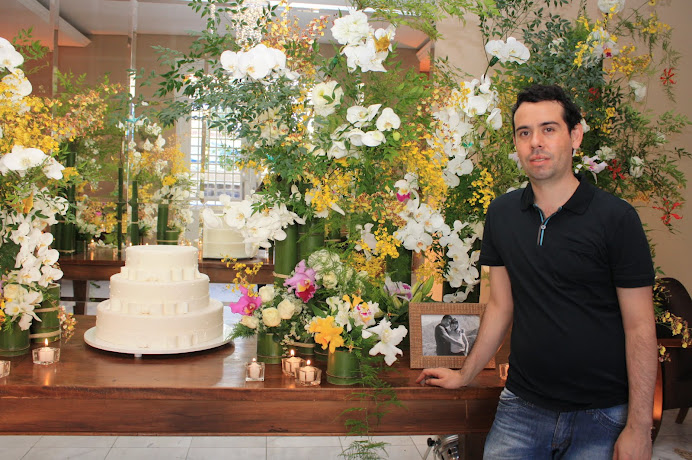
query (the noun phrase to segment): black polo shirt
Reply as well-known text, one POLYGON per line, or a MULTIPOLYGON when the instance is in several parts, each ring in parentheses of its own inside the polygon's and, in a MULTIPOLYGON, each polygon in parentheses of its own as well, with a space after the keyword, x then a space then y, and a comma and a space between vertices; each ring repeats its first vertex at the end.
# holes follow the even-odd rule
POLYGON ((506 266, 511 282, 514 307, 509 376, 506 387, 522 398, 539 406, 556 410, 571 410, 609 407, 627 402, 628 396, 624 333, 615 287, 632 288, 653 285, 654 271, 647 239, 636 211, 629 203, 595 187, 578 175, 580 183, 572 197, 553 216, 544 216, 535 205, 531 186, 505 194, 492 201, 488 211, 480 259, 481 265, 506 266))

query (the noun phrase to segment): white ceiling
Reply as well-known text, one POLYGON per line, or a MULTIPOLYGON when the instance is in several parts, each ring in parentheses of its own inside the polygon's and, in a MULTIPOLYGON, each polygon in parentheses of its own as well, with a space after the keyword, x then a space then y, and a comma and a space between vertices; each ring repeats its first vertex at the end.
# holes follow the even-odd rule
MULTIPOLYGON (((133 3, 129 0, 57 0, 60 8, 59 46, 88 46, 90 35, 127 35, 130 29, 130 20, 133 3)), ((184 35, 191 31, 201 30, 204 26, 204 22, 187 4, 186 0, 138 0, 136 5, 137 13, 137 31, 142 34, 184 35)), ((50 0, 0 0, 0 36, 9 39, 22 29, 33 27, 33 36, 51 47, 52 35, 50 28, 50 0)), ((309 20, 322 15, 335 15, 337 7, 346 8, 347 0, 301 0, 291 10, 305 25, 309 20), (320 9, 319 13, 314 12, 315 6, 320 9)), ((427 37, 421 33, 407 28, 399 28, 395 37, 400 47, 419 49, 426 43, 427 37)), ((330 34, 326 33, 326 39, 331 40, 330 34)))

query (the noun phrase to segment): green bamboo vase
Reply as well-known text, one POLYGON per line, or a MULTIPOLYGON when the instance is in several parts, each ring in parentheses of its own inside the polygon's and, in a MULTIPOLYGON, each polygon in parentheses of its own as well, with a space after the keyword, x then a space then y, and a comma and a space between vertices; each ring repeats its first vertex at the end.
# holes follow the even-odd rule
POLYGON ((275 241, 274 248, 274 272, 282 283, 291 274, 299 260, 298 243, 298 225, 290 225, 284 230, 287 236, 283 241, 275 241))
POLYGON ((307 260, 310 254, 325 247, 325 240, 324 227, 319 221, 311 220, 304 225, 300 226, 299 233, 299 260, 303 259, 307 260))
POLYGON ((331 350, 328 355, 327 368, 327 382, 337 385, 353 385, 359 382, 360 378, 360 365, 357 357, 354 353, 347 350, 342 350, 338 349, 333 352, 331 350))
POLYGON ((328 354, 329 356, 328 350, 324 350, 321 345, 317 344, 316 343, 314 350, 314 357, 315 361, 325 363, 329 362, 328 361, 328 354))
POLYGON ((305 359, 315 360, 315 350, 316 346, 314 342, 292 342, 288 345, 295 350, 297 356, 301 357, 305 359))
POLYGON ((39 308, 33 310, 41 321, 33 320, 30 329, 30 337, 31 341, 39 343, 52 342, 59 341, 61 337, 61 331, 59 317, 60 289, 60 284, 54 283, 49 285, 48 292, 44 295, 44 299, 41 303, 39 308))
POLYGON ((20 329, 18 321, 11 322, 8 326, 4 324, 0 328, 0 356, 7 357, 23 355, 29 353, 30 349, 30 329, 23 331, 20 329))
POLYGON ((274 333, 258 333, 257 338, 257 361, 266 363, 267 364, 280 364, 284 349, 284 348, 279 342, 274 340, 274 333))

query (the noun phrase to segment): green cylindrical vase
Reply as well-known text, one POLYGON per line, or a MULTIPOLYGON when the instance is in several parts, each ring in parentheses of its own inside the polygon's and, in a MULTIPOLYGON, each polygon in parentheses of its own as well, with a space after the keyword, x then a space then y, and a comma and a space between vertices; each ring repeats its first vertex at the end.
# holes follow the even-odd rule
POLYGON ((274 333, 258 333, 257 338, 257 359, 259 362, 263 362, 267 364, 280 364, 283 353, 283 347, 279 342, 274 340, 274 333))
POLYGON ((338 349, 333 352, 329 351, 327 365, 327 382, 337 385, 352 385, 358 383, 360 379, 360 365, 356 355, 348 350, 340 350, 338 349))
POLYGON ((275 241, 274 252, 274 271, 280 278, 284 279, 289 276, 295 267, 299 260, 298 245, 298 229, 297 225, 290 225, 285 230, 287 237, 281 241, 275 241))
POLYGON ((31 341, 40 343, 60 341, 61 333, 59 317, 60 289, 60 284, 54 283, 48 286, 48 292, 44 295, 44 299, 39 308, 33 310, 41 321, 32 321, 30 329, 30 337, 31 341))
POLYGON ((325 241, 324 227, 320 222, 313 220, 306 222, 306 224, 301 226, 299 232, 299 255, 298 260, 307 259, 310 254, 324 247, 325 241))
POLYGON ((17 320, 9 324, 9 326, 3 325, 0 329, 0 356, 4 356, 6 357, 23 355, 29 353, 30 349, 30 331, 29 329, 22 331, 17 320))

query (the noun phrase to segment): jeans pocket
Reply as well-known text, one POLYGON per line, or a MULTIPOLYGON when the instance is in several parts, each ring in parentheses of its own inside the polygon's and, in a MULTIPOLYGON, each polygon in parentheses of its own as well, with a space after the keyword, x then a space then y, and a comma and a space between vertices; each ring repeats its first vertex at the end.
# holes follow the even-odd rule
POLYGON ((514 401, 519 399, 519 397, 517 396, 505 387, 502 391, 499 398, 502 401, 514 401))
POLYGON ((627 420, 628 410, 628 405, 625 404, 602 409, 595 409, 591 411, 595 420, 604 427, 616 433, 620 433, 625 426, 627 420))

